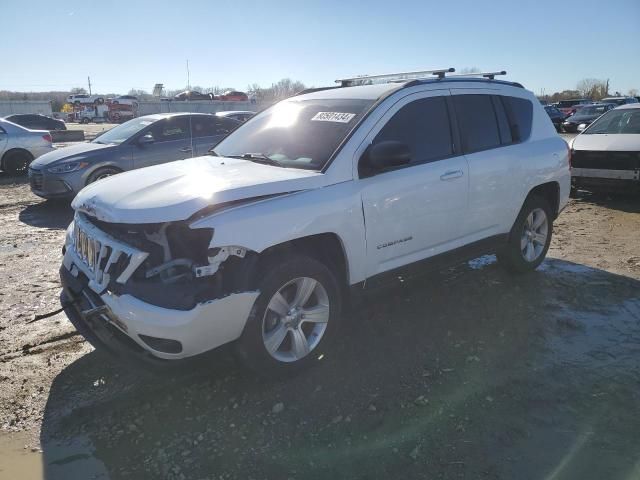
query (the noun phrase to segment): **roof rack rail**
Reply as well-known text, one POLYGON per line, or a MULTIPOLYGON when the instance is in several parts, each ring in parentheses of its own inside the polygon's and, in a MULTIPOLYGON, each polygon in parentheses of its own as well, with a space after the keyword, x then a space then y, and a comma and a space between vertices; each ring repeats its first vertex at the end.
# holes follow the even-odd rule
POLYGON ((476 77, 480 76, 486 78, 490 80, 494 80, 496 76, 502 76, 508 73, 504 70, 500 71, 490 72, 483 72, 461 73, 450 76, 455 78, 460 77, 476 77))
POLYGON ((381 83, 399 81, 408 81, 426 77, 431 75, 435 75, 439 78, 444 78, 446 73, 450 73, 455 72, 455 68, 449 67, 451 68, 430 70, 405 72, 371 75, 363 75, 354 77, 338 79, 334 83, 339 83, 341 87, 364 85, 368 85, 376 83, 381 83))

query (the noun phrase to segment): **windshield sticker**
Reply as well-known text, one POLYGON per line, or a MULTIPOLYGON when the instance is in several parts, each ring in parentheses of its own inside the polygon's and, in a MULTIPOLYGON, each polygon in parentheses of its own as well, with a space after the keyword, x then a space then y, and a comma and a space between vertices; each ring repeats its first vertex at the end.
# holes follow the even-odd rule
POLYGON ((335 112, 318 112, 315 116, 311 118, 311 121, 338 122, 336 123, 348 123, 355 117, 355 113, 335 112))

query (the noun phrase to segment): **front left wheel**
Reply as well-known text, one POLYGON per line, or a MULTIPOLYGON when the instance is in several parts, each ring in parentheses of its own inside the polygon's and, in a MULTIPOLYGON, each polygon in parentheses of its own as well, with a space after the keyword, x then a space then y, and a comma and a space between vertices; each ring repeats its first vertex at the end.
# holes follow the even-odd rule
POLYGON ((310 257, 294 254, 267 263, 262 273, 257 289, 261 292, 254 305, 242 335, 237 344, 237 351, 244 364, 257 372, 271 376, 278 376, 298 371, 315 363, 321 359, 325 348, 335 336, 341 311, 341 298, 339 285, 333 272, 322 263, 310 257))
POLYGON ((115 168, 111 167, 104 167, 98 169, 90 174, 86 182, 86 186, 97 181, 119 173, 121 173, 121 171, 115 168))

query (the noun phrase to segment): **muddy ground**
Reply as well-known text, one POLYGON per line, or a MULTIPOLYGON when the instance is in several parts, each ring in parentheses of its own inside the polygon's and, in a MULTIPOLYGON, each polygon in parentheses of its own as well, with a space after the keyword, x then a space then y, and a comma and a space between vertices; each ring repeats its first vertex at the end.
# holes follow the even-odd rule
POLYGON ((532 275, 516 277, 504 273, 490 256, 408 283, 342 318, 342 339, 315 369, 285 381, 266 382, 241 369, 226 350, 220 351, 197 373, 160 376, 146 375, 120 366, 79 338, 63 313, 38 321, 36 316, 58 309, 58 274, 64 230, 72 215, 66 204, 43 202, 30 193, 27 183, 2 176, 0 188, 0 478, 100 479, 385 479, 389 478, 558 479, 640 479, 640 198, 585 195, 573 201, 557 222, 548 260, 532 275))

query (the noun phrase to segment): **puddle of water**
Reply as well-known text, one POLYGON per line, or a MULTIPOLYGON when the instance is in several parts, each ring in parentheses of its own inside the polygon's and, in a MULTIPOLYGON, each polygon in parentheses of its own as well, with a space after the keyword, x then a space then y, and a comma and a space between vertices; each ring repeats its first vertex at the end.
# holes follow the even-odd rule
POLYGON ((67 443, 54 442, 46 443, 42 448, 42 452, 32 452, 30 447, 32 442, 26 434, 21 432, 14 434, 0 434, 0 480, 80 480, 93 479, 108 480, 109 476, 103 463, 94 457, 90 442, 86 438, 78 437, 67 443), (29 446, 25 450, 24 445, 29 446))
POLYGON ((42 453, 32 453, 30 448, 25 449, 24 446, 29 444, 30 442, 26 435, 21 434, 4 434, 0 435, 0 479, 5 480, 13 479, 32 480, 38 480, 44 478, 42 464, 42 453))
POLYGON ((491 264, 495 263, 497 260, 495 255, 483 255, 483 256, 473 259, 467 262, 469 268, 474 270, 478 270, 482 269, 491 264))

